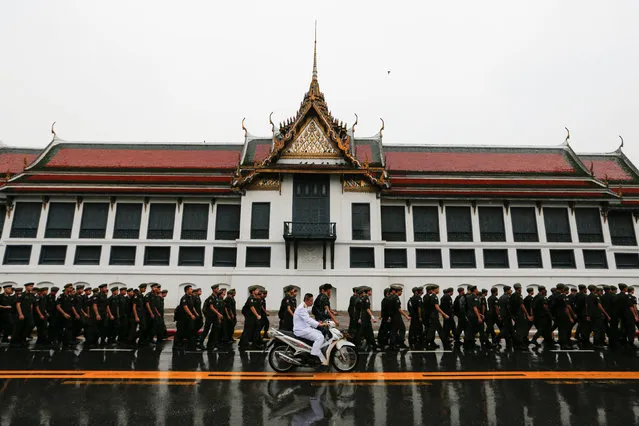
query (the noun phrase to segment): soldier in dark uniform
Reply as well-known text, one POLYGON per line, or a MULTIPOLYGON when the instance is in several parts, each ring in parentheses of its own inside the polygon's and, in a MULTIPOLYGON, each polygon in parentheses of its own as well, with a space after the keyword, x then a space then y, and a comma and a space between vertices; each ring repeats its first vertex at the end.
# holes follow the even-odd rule
POLYGON ((268 293, 267 289, 263 289, 261 293, 262 293, 261 302, 261 313, 262 319, 260 323, 260 332, 263 331, 263 334, 267 339, 268 335, 268 331, 270 327, 269 315, 270 315, 267 309, 266 304, 266 300, 268 293))
POLYGON ((221 341, 221 336, 222 324, 224 316, 224 309, 223 300, 220 300, 220 287, 218 283, 211 286, 212 294, 204 301, 204 312, 205 322, 203 331, 200 336, 198 346, 200 349, 204 349, 204 340, 208 337, 206 349, 209 350, 217 349, 221 341))
POLYGON ((36 345, 41 346, 49 345, 50 341, 48 335, 48 323, 49 315, 47 309, 47 303, 48 287, 41 287, 37 296, 34 302, 34 320, 37 330, 37 336, 36 345))
POLYGON ((143 296, 139 290, 143 285, 145 289, 147 284, 140 284, 139 289, 134 289, 132 298, 130 296, 131 310, 130 325, 129 329, 128 342, 131 345, 136 345, 139 333, 146 328, 145 327, 146 317, 144 313, 144 305, 143 296))
POLYGON ((352 336, 356 336, 359 326, 360 317, 355 314, 355 308, 358 303, 360 303, 360 299, 361 299, 359 291, 360 291, 361 287, 353 287, 352 289, 353 293, 349 300, 349 304, 347 310, 349 316, 349 320, 348 333, 352 336))
POLYGON ((463 286, 458 288, 458 294, 455 299, 453 305, 453 311, 457 319, 457 326, 453 333, 455 342, 457 344, 459 344, 461 338, 461 334, 466 328, 466 313, 465 306, 462 306, 465 300, 465 291, 467 287, 463 286))
POLYGON ((378 347, 382 350, 389 344, 390 328, 390 305, 389 307, 390 288, 385 288, 383 292, 384 296, 381 303, 381 311, 380 326, 378 332, 378 347))
POLYGON ((574 306, 573 308, 577 316, 578 324, 576 334, 578 340, 582 343, 582 347, 586 348, 590 346, 590 335, 592 330, 591 327, 590 314, 587 308, 586 300, 587 298, 587 287, 583 284, 578 284, 578 291, 574 298, 574 306))
POLYGON ((98 292, 90 301, 90 310, 91 318, 89 324, 92 330, 91 337, 87 339, 88 346, 95 346, 99 344, 106 345, 108 329, 108 322, 112 314, 110 311, 108 301, 108 288, 107 284, 102 284, 98 286, 98 292))
POLYGON ((437 332, 445 349, 449 349, 448 338, 443 335, 442 328, 439 318, 440 314, 445 320, 449 318, 447 314, 440 308, 438 295, 439 291, 439 286, 435 284, 430 285, 431 291, 424 299, 424 306, 425 310, 429 316, 428 323, 428 327, 425 341, 427 350, 433 350, 438 348, 439 346, 435 344, 435 333, 437 332), (430 302, 426 303, 426 298, 428 298, 430 302))
POLYGON ((178 308, 179 314, 176 319, 178 324, 175 340, 175 348, 183 348, 186 342, 186 350, 192 350, 196 349, 196 332, 195 327, 196 317, 193 296, 193 290, 191 285, 187 285, 183 288, 185 293, 180 300, 178 308))
POLYGON ((339 322, 336 317, 336 311, 332 310, 330 304, 330 298, 333 286, 327 283, 320 286, 320 293, 314 301, 312 312, 318 322, 324 322, 322 321, 332 320, 338 328, 339 326, 339 322))
MULTIPOLYGON (((630 305, 631 303, 631 312, 632 312, 635 319, 635 327, 639 329, 639 312, 637 308, 637 299, 635 295, 634 296, 635 291, 634 287, 629 286, 628 289, 628 295, 631 300, 630 305)), ((634 345, 634 336, 633 339, 630 343, 634 345)))
POLYGON ((559 342, 561 349, 573 349, 570 339, 571 330, 574 323, 574 321, 571 315, 569 307, 569 300, 567 294, 567 287, 561 283, 557 285, 557 292, 555 293, 553 305, 554 313, 558 327, 559 342))
POLYGON ((500 329, 500 333, 497 339, 497 342, 503 338, 506 343, 506 349, 511 348, 513 343, 513 325, 510 307, 510 299, 512 292, 511 286, 503 286, 503 293, 498 300, 499 312, 501 316, 502 325, 500 329))
POLYGON ((515 291, 510 298, 510 309, 514 322, 514 339, 515 347, 520 350, 527 350, 529 344, 528 337, 528 322, 533 320, 533 317, 528 313, 522 297, 522 289, 521 284, 517 283, 513 286, 515 291))
MULTIPOLYGON (((532 287, 527 287, 526 290, 527 294, 528 295, 524 297, 524 305, 527 311, 530 316, 533 316, 533 308, 534 292, 534 288, 532 287)), ((528 321, 528 330, 526 335, 528 336, 528 334, 533 324, 533 321, 528 321)))
POLYGON ((495 325, 499 325, 501 316, 499 312, 498 293, 498 288, 493 286, 490 290, 491 294, 486 300, 487 306, 487 310, 485 316, 485 320, 487 337, 494 343, 498 341, 496 332, 495 331, 495 325))
POLYGON ((281 302, 280 308, 278 312, 278 316, 280 320, 279 329, 287 331, 293 331, 293 320, 294 312, 297 306, 296 299, 295 297, 297 292, 294 286, 291 285, 284 288, 285 294, 281 302))
POLYGON ((411 320, 409 325, 408 340, 409 347, 412 349, 422 349, 424 342, 424 329, 423 306, 422 297, 423 287, 413 287, 412 290, 413 296, 407 301, 407 310, 411 320))
POLYGON ((591 292, 586 297, 586 309, 591 329, 593 333, 593 347, 597 349, 604 349, 605 339, 604 319, 608 320, 610 317, 603 307, 600 300, 600 289, 593 285, 589 285, 587 289, 591 292))
POLYGON ((119 306, 118 310, 119 314, 118 343, 121 345, 130 345, 129 337, 132 318, 132 311, 131 299, 133 296, 133 288, 128 289, 125 287, 120 287, 119 306))
POLYGON ((157 337, 158 333, 159 313, 157 300, 160 296, 159 293, 161 290, 159 283, 151 283, 150 287, 151 291, 144 297, 144 313, 146 317, 146 326, 143 334, 141 333, 139 344, 142 345, 147 345, 152 343, 154 337, 157 337))
POLYGON ((372 312, 370 298, 372 291, 371 287, 365 286, 361 289, 360 323, 359 334, 357 338, 357 344, 360 344, 362 339, 366 341, 368 350, 377 351, 378 347, 374 337, 372 323, 377 321, 372 312))
POLYGON ((117 286, 111 288, 112 295, 108 297, 107 302, 112 317, 113 318, 109 317, 107 334, 108 344, 112 345, 116 344, 118 334, 120 318, 119 310, 120 302, 119 293, 119 289, 117 286))
POLYGON ((481 289, 480 296, 479 294, 480 306, 480 312, 484 318, 484 319, 480 327, 485 335, 488 336, 488 335, 486 331, 486 313, 488 312, 487 299, 488 290, 486 289, 481 289))
POLYGON ((249 287, 249 296, 242 309, 242 313, 245 319, 244 328, 240 338, 239 347, 240 350, 246 350, 251 344, 255 346, 260 344, 256 339, 258 332, 258 325, 261 320, 260 309, 261 309, 260 294, 259 286, 254 285, 249 287))
POLYGON ((2 343, 9 343, 9 338, 13 333, 13 310, 15 302, 15 297, 13 294, 13 288, 12 284, 5 284, 3 287, 3 292, 0 296, 0 333, 2 333, 2 343))
POLYGON ((34 324, 33 310, 34 298, 32 291, 34 283, 27 283, 24 287, 24 293, 18 296, 16 300, 14 315, 15 324, 10 344, 10 347, 16 348, 25 347, 28 345, 26 340, 33 330, 34 324))
POLYGON ((194 309, 196 317, 194 325, 194 332, 197 337, 204 324, 204 319, 205 321, 204 315, 202 311, 202 302, 201 298, 202 292, 201 288, 197 287, 193 287, 192 300, 193 298, 194 309))
POLYGON ((632 300, 627 291, 629 286, 621 282, 618 286, 620 292, 617 296, 618 314, 621 321, 621 332, 620 334, 622 345, 633 345, 635 336, 637 317, 636 311, 632 303, 632 300))
POLYGON ((74 305, 75 300, 75 296, 73 288, 73 284, 69 283, 64 286, 64 292, 56 301, 56 310, 58 314, 58 317, 56 321, 58 329, 57 332, 58 340, 62 345, 63 348, 75 343, 74 336, 74 324, 73 320, 77 315, 74 305))
POLYGON ((464 332, 464 349, 473 349, 477 347, 475 340, 476 333, 480 333, 480 340, 483 346, 486 339, 481 327, 480 327, 484 319, 480 311, 481 305, 479 298, 479 291, 477 286, 473 285, 468 288, 469 292, 465 296, 465 302, 463 305, 466 309, 466 329, 464 332))
POLYGON ((158 341, 166 340, 169 336, 168 337, 168 332, 165 321, 165 300, 168 293, 168 290, 160 288, 160 297, 156 299, 158 312, 159 312, 159 320, 158 337, 158 341))
POLYGON ((225 323, 224 338, 224 343, 232 343, 234 340, 234 332, 237 321, 236 304, 235 297, 236 293, 235 289, 232 288, 227 291, 227 296, 224 300, 225 316, 226 314, 227 320, 225 323))
POLYGON ((546 287, 540 286, 538 289, 538 293, 533 299, 532 311, 533 315, 533 322, 537 331, 533 338, 533 342, 536 346, 538 345, 537 340, 540 335, 543 339, 544 347, 549 348, 554 347, 554 343, 551 330, 552 324, 552 318, 548 303, 546 287))
POLYGON ((441 309, 448 317, 443 320, 442 332, 444 337, 443 343, 445 347, 450 347, 451 343, 452 333, 455 328, 454 316, 453 307, 453 300, 452 296, 455 290, 451 287, 444 290, 444 294, 441 299, 440 304, 441 309))
POLYGON ((391 285, 391 304, 390 302, 391 310, 391 324, 390 345, 391 349, 399 350, 408 348, 405 343, 405 337, 406 329, 403 321, 403 317, 410 321, 410 317, 403 311, 400 297, 401 297, 404 288, 400 285, 391 285))

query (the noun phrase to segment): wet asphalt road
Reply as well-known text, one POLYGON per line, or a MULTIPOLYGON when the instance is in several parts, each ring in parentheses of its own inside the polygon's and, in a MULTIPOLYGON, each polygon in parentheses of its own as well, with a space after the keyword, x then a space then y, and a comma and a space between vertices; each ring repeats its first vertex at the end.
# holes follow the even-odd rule
POLYGON ((0 348, 0 423, 21 425, 40 424, 97 424, 136 425, 145 424, 220 425, 355 424, 378 425, 394 424, 495 425, 552 425, 556 424, 603 425, 639 425, 639 376, 636 372, 639 358, 635 349, 598 352, 487 352, 362 353, 357 370, 362 376, 311 373, 327 370, 296 370, 304 376, 288 375, 274 379, 263 353, 230 351, 222 353, 173 353, 171 341, 161 347, 129 351, 109 349, 103 350, 31 351, 0 348), (382 377, 381 372, 422 372, 408 378, 382 377), (546 372, 546 376, 531 379, 518 377, 518 372, 546 372), (616 372, 623 372, 629 377, 614 379, 616 372), (579 371, 589 373, 586 377, 574 378, 579 371), (173 372, 159 375, 154 371, 173 372))

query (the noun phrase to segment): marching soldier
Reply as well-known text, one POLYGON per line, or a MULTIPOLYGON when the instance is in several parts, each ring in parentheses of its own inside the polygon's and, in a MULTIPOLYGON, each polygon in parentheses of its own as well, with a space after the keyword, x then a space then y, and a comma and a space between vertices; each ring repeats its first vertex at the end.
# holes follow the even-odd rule
POLYGON ((91 317, 89 325, 91 329, 91 337, 87 339, 87 344, 94 347, 99 344, 104 346, 106 343, 108 328, 108 323, 109 319, 114 318, 109 308, 108 301, 108 284, 102 284, 98 286, 98 292, 90 301, 90 313, 91 317))
POLYGON ((497 342, 503 338, 506 343, 506 347, 507 349, 512 347, 513 339, 513 326, 510 308, 510 299, 512 292, 512 288, 507 285, 503 287, 503 292, 498 301, 499 312, 501 316, 502 326, 500 329, 500 333, 497 339, 497 342))
POLYGON ((297 306, 296 299, 297 290, 294 286, 290 285, 284 288, 285 295, 281 302, 280 309, 278 313, 280 320, 279 329, 287 331, 293 331, 293 320, 294 312, 297 306))
POLYGON ((554 343, 552 335, 552 317, 548 302, 547 294, 547 290, 545 286, 540 286, 538 289, 538 293, 533 299, 533 306, 532 310, 533 316, 533 322, 537 330, 531 342, 537 346, 538 346, 537 337, 542 337, 545 348, 550 348, 554 347, 554 343))
POLYGON ((168 338, 168 331, 166 325, 164 316, 165 312, 165 300, 169 290, 161 289, 160 293, 160 297, 156 299, 158 312, 159 312, 159 322, 158 337, 158 341, 165 340, 168 338))
MULTIPOLYGON (((82 283, 75 286, 75 292, 73 296, 73 301, 74 315, 72 320, 73 334, 74 339, 77 339, 82 333, 89 319, 88 306, 88 297, 85 297, 84 286, 82 283)), ((85 329, 85 339, 87 333, 85 329)))
POLYGON ((196 317, 194 327, 194 332, 196 337, 202 328, 204 324, 204 316, 202 310, 202 302, 201 298, 202 292, 201 288, 197 287, 193 287, 192 300, 193 298, 194 309, 196 317))
POLYGON ((15 302, 15 297, 13 294, 13 288, 12 284, 5 284, 3 287, 3 292, 0 296, 0 331, 2 334, 2 343, 9 343, 9 338, 13 333, 13 309, 15 302))
POLYGON ((492 287, 490 291, 491 295, 486 299, 487 307, 487 311, 485 315, 485 320, 487 336, 493 343, 497 343, 497 335, 495 331, 495 325, 499 325, 500 319, 498 297, 497 298, 498 291, 498 287, 492 287))
POLYGON ((234 340, 234 333, 235 327, 237 323, 236 304, 235 297, 236 293, 235 289, 232 288, 227 291, 227 296, 224 300, 225 314, 228 320, 225 322, 224 339, 223 338, 224 343, 232 343, 234 340))
POLYGON ((63 348, 75 343, 73 333, 74 335, 74 318, 78 317, 74 304, 75 304, 75 295, 73 289, 73 284, 69 283, 64 286, 64 293, 56 300, 56 309, 58 313, 57 325, 58 327, 57 333, 59 342, 61 342, 63 348))
POLYGON ((371 306, 370 297, 372 293, 372 287, 364 286, 361 290, 361 300, 360 304, 361 318, 360 316, 361 323, 359 329, 359 334, 356 338, 358 347, 362 339, 366 340, 368 350, 377 351, 378 347, 374 337, 372 323, 377 321, 371 310, 371 306))
POLYGON ((34 304, 35 313, 34 317, 34 321, 37 328, 37 336, 36 345, 39 346, 49 345, 50 343, 48 335, 48 319, 49 315, 47 309, 47 301, 48 287, 39 287, 39 293, 35 299, 34 304))
POLYGON ((430 293, 424 297, 424 308, 428 316, 428 327, 425 341, 427 350, 433 350, 438 348, 439 346, 435 344, 435 333, 437 332, 446 350, 449 347, 448 340, 443 334, 441 324, 439 318, 440 314, 445 320, 449 319, 448 315, 440 308, 438 295, 439 291, 439 285, 433 284, 428 287, 430 287, 430 293))
POLYGON ((619 316, 622 325, 621 332, 621 340, 623 345, 632 345, 634 342, 636 328, 635 324, 639 319, 636 310, 636 305, 633 305, 632 299, 628 293, 628 286, 621 282, 618 286, 620 293, 617 297, 619 301, 618 303, 619 309, 619 316))
POLYGON ((320 286, 320 293, 314 301, 312 312, 316 320, 320 322, 331 320, 334 322, 337 327, 339 327, 339 322, 336 317, 337 312, 331 309, 330 302, 330 298, 333 286, 327 283, 320 286))
POLYGON ((175 318, 177 322, 177 328, 174 345, 174 349, 180 349, 184 347, 186 341, 186 350, 192 350, 196 349, 195 338, 195 325, 196 317, 194 307, 194 303, 192 295, 193 291, 191 284, 184 287, 184 294, 181 298, 178 306, 175 311, 175 318))
POLYGON ((454 292, 454 288, 447 288, 444 292, 444 294, 441 299, 440 306, 442 310, 448 317, 443 320, 442 332, 443 332, 444 339, 443 343, 445 347, 450 347, 451 343, 451 334, 455 328, 454 316, 453 307, 453 300, 452 296, 454 292))
POLYGON ((112 345, 116 343, 116 341, 118 334, 120 319, 120 312, 119 314, 120 303, 119 288, 116 286, 111 289, 112 293, 111 296, 108 297, 107 302, 110 312, 113 319, 109 318, 108 325, 107 335, 108 339, 108 343, 112 345))
POLYGON ((588 289, 590 292, 586 298, 586 307, 589 317, 590 325, 594 336, 593 339, 593 347, 597 349, 604 349, 605 339, 604 319, 609 320, 610 316, 603 307, 600 300, 600 289, 593 285, 589 285, 588 289))
POLYGON ((391 324, 390 347, 397 350, 406 349, 408 348, 405 343, 405 337, 406 329, 402 317, 406 318, 409 322, 411 318, 402 309, 400 297, 403 291, 403 287, 400 285, 391 285, 390 305, 391 307, 391 324))
POLYGON ((205 320, 204 329, 200 337, 198 346, 200 349, 204 349, 204 340, 208 337, 206 349, 209 350, 217 349, 221 341, 222 324, 224 316, 224 303, 220 296, 220 287, 218 283, 211 286, 212 294, 204 301, 204 312, 205 320))
POLYGON ((268 332, 270 325, 269 317, 269 313, 266 307, 266 300, 268 293, 267 289, 263 289, 261 299, 260 298, 261 304, 261 313, 262 319, 260 323, 260 332, 263 331, 263 335, 266 337, 268 336, 268 332))
POLYGON ((411 320, 409 326, 408 339, 409 347, 413 349, 420 349, 423 347, 424 329, 424 324, 427 317, 423 318, 423 304, 422 299, 423 287, 413 287, 412 290, 413 296, 407 301, 407 310, 411 320))
POLYGON ((48 319, 48 329, 47 333, 50 343, 56 345, 58 344, 58 317, 60 316, 56 309, 56 305, 57 295, 59 291, 59 286, 52 286, 49 293, 46 297, 46 308, 48 319))
POLYGON ((458 287, 458 294, 455 299, 453 305, 453 311, 457 319, 457 326, 453 333, 455 342, 457 344, 459 344, 461 338, 461 334, 466 328, 466 310, 463 304, 465 301, 465 286, 460 286, 462 287, 458 287))
POLYGON ((573 348, 570 340, 571 336, 571 331, 574 321, 570 312, 569 302, 567 294, 568 289, 563 283, 559 283, 556 287, 557 291, 555 294, 553 305, 556 320, 558 327, 558 332, 560 348, 564 350, 571 349, 573 348))
POLYGON ((10 344, 10 347, 16 348, 25 347, 28 345, 26 340, 33 330, 34 324, 33 310, 34 298, 32 291, 34 283, 27 283, 24 287, 24 293, 17 297, 16 300, 14 316, 15 324, 10 344))
POLYGON ((245 350, 251 345, 254 347, 260 347, 260 340, 258 339, 259 329, 259 324, 261 320, 260 309, 261 309, 260 292, 260 286, 255 285, 249 287, 249 296, 242 309, 245 320, 244 328, 240 339, 239 346, 239 350, 245 350))
POLYGON ((467 318, 466 328, 464 335, 464 348, 469 349, 476 349, 475 336, 478 332, 483 346, 486 344, 485 335, 481 326, 483 322, 484 318, 480 311, 481 305, 479 298, 479 291, 476 285, 469 286, 469 292, 465 296, 466 320, 467 318))
POLYGON ((533 317, 528 313, 522 297, 522 289, 521 284, 517 283, 513 286, 515 291, 510 298, 510 307, 511 315, 514 320, 514 340, 516 348, 520 350, 527 350, 528 346, 528 322, 533 320, 533 317))
POLYGON ((348 332, 351 336, 355 336, 358 330, 360 318, 355 314, 356 305, 360 303, 360 299, 361 299, 359 291, 361 287, 353 287, 352 289, 353 293, 349 300, 349 305, 347 311, 349 318, 349 323, 348 332))
POLYGON ((381 303, 381 311, 380 326, 378 332, 378 345, 381 351, 389 344, 390 331, 391 311, 389 303, 391 290, 390 288, 385 288, 383 292, 384 296, 381 303))
POLYGON ((587 307, 586 298, 587 300, 587 287, 583 284, 578 284, 578 292, 574 298, 574 310, 577 316, 578 325, 576 333, 577 339, 579 339, 584 347, 590 347, 590 342, 591 326, 590 313, 587 307))
MULTIPOLYGON (((526 291, 527 295, 524 299, 524 305, 528 313, 532 316, 533 316, 533 310, 534 292, 534 288, 532 287, 527 287, 526 291)), ((528 330, 526 335, 527 337, 533 324, 533 321, 528 321, 528 330)))

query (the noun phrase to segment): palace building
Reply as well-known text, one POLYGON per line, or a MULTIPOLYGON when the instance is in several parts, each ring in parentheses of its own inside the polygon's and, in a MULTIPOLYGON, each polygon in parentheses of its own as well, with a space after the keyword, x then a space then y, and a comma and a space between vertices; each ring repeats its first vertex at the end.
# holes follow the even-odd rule
POLYGON ((383 288, 395 283, 410 288, 430 282, 449 287, 467 283, 487 288, 496 284, 615 284, 619 282, 639 285, 639 249, 637 241, 639 210, 639 172, 622 151, 584 155, 575 153, 568 142, 557 146, 520 147, 401 145, 383 140, 383 128, 373 137, 356 136, 355 125, 348 126, 332 116, 319 86, 315 59, 311 83, 296 114, 278 126, 272 125, 272 135, 264 139, 245 132, 243 144, 179 144, 69 142, 56 137, 42 150, 0 146, 0 282, 64 284, 82 282, 93 286, 105 283, 135 287, 142 282, 160 282, 169 292, 167 307, 175 306, 186 282, 202 287, 206 295, 214 282, 238 289, 238 298, 242 304, 250 284, 261 284, 270 291, 270 308, 278 306, 283 287, 293 284, 303 292, 315 293, 323 282, 334 284, 333 305, 345 310, 353 286, 372 285, 374 307, 378 310, 383 288))

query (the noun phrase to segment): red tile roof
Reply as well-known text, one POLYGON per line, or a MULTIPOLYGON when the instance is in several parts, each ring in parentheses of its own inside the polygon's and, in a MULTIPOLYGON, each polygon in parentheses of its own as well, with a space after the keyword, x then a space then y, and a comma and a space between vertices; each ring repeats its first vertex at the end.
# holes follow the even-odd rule
POLYGON ((596 178, 600 180, 619 181, 630 181, 634 180, 633 176, 623 168, 615 157, 611 157, 610 159, 595 159, 591 160, 585 159, 584 163, 589 169, 592 163, 593 172, 596 178))
POLYGON ((400 152, 386 151, 386 165, 391 171, 410 171, 436 173, 495 173, 516 174, 527 173, 532 174, 575 173, 575 168, 568 160, 563 152, 485 152, 440 152, 408 151, 400 152))
POLYGON ((268 155, 270 153, 271 147, 270 145, 262 144, 256 146, 255 151, 253 158, 253 161, 261 161, 265 159, 268 155))
POLYGON ((25 157, 28 165, 36 158, 37 154, 33 153, 28 153, 0 152, 0 174, 4 175, 7 172, 14 174, 20 172, 24 169, 25 157))
POLYGON ((374 157, 373 156, 372 150, 370 145, 356 145, 356 156, 359 161, 364 162, 372 162, 374 157))

